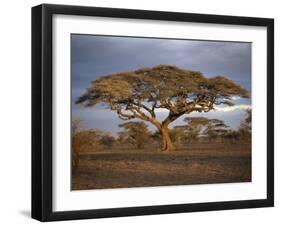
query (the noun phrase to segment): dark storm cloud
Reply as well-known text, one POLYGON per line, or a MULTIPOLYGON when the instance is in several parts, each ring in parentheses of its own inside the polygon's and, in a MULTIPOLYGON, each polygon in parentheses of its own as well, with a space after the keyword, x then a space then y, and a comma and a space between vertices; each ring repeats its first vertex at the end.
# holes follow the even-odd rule
MULTIPOLYGON (((250 91, 251 87, 251 43, 224 42, 206 41, 184 40, 157 39, 147 38, 116 37, 106 36, 78 35, 71 35, 71 42, 72 92, 73 101, 84 92, 85 89, 90 86, 90 81, 94 80, 101 76, 113 73, 134 70, 141 67, 150 67, 162 64, 168 64, 175 65, 182 68, 200 71, 205 75, 209 77, 217 75, 223 75, 233 80, 250 91)), ((73 105, 74 114, 78 117, 88 118, 86 120, 92 124, 96 124, 86 113, 88 110, 73 105)), ((117 116, 111 113, 109 118, 113 117, 117 125, 117 116)), ((113 129, 111 125, 102 124, 106 128, 113 129)), ((99 119, 95 122, 101 125, 102 119, 99 119)), ((249 100, 243 100, 243 103, 250 104, 249 100)))

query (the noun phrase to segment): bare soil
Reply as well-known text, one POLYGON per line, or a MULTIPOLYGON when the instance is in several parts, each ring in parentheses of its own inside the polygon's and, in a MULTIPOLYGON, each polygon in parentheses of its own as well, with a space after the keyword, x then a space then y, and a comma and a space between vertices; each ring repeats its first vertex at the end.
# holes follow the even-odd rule
POLYGON ((221 183, 246 182, 251 182, 251 150, 250 145, 234 144, 230 145, 220 144, 206 144, 204 145, 191 145, 189 148, 177 150, 173 152, 164 153, 159 151, 139 150, 105 150, 97 152, 87 153, 80 154, 79 167, 73 170, 72 175, 72 190, 93 189, 118 188, 158 186, 221 183))

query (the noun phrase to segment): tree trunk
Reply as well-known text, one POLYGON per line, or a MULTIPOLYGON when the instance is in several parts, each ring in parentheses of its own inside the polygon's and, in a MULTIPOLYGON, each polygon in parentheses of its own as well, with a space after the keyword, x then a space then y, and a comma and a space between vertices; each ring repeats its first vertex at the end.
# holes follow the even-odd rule
POLYGON ((162 151, 173 151, 175 149, 170 138, 169 131, 170 130, 166 127, 162 127, 160 132, 162 136, 162 151))
POLYGON ((79 155, 77 151, 72 150, 72 168, 74 169, 78 168, 79 164, 79 155))

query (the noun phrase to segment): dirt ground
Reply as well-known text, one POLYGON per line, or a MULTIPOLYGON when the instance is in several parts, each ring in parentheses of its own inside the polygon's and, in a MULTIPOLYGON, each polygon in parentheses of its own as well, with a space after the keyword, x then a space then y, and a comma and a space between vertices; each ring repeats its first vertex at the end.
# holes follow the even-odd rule
POLYGON ((80 154, 80 160, 79 167, 72 172, 72 190, 93 189, 118 188, 139 187, 156 186, 179 185, 220 183, 241 182, 251 182, 251 156, 250 145, 208 145, 192 146, 187 149, 178 150, 169 153, 165 153, 158 151, 130 150, 111 150, 89 153, 80 154))

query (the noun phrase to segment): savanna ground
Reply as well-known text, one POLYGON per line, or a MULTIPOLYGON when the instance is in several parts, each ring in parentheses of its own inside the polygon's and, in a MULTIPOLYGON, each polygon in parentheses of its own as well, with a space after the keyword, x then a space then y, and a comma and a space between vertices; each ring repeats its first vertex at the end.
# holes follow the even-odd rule
POLYGON ((246 182, 251 182, 251 149, 250 144, 239 144, 241 143, 231 144, 222 143, 214 144, 190 144, 186 149, 177 149, 176 151, 164 153, 158 150, 122 149, 105 150, 85 153, 80 153, 79 158, 79 166, 72 170, 72 190, 93 189, 118 188, 158 186, 200 184, 246 182))

